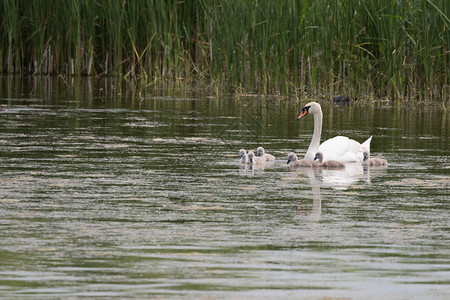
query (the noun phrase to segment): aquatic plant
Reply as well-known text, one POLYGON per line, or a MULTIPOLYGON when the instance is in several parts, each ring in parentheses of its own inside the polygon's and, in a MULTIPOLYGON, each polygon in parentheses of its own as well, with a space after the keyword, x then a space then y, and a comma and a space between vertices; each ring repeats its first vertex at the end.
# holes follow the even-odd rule
POLYGON ((293 1, 257 1, 169 0, 165 1, 149 0, 126 1, 122 0, 73 0, 69 1, 51 0, 32 1, 14 0, 3 0, 0 6, 0 64, 3 74, 20 74, 85 76, 114 76, 143 82, 147 86, 169 81, 189 84, 194 80, 201 80, 228 91, 233 90, 255 93, 270 93, 320 95, 327 97, 338 93, 395 98, 401 100, 424 98, 431 100, 449 98, 450 74, 450 3, 446 0, 399 0, 388 2, 380 0, 320 1, 303 0, 293 1))

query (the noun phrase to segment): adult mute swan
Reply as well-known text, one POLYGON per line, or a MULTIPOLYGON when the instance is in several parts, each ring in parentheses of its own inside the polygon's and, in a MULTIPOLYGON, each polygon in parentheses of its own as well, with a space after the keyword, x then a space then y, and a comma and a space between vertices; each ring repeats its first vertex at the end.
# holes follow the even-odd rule
POLYGON ((356 141, 343 136, 337 136, 327 140, 321 144, 320 143, 322 127, 322 122, 323 116, 320 104, 314 102, 310 102, 303 107, 301 113, 298 118, 299 120, 308 114, 312 114, 314 118, 314 130, 312 139, 304 158, 306 160, 313 160, 316 153, 320 151, 329 160, 334 160, 344 162, 348 162, 363 161, 363 151, 365 150, 370 151, 370 144, 372 137, 370 137, 362 144, 356 141))

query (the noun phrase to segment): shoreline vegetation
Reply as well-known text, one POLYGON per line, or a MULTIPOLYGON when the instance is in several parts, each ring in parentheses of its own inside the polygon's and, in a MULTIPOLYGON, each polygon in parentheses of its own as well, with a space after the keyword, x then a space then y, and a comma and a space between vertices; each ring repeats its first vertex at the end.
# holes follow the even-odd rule
POLYGON ((409 0, 387 1, 380 0, 294 1, 224 1, 202 0, 195 1, 121 0, 43 0, 39 1, 3 0, 0 6, 0 73, 6 75, 68 76, 113 77, 136 83, 144 89, 168 83, 173 86, 189 86, 196 82, 206 83, 211 90, 248 94, 302 95, 331 97, 340 94, 347 94, 362 100, 373 98, 388 98, 400 103, 410 103, 418 101, 447 102, 450 95, 450 2, 446 0, 409 0))

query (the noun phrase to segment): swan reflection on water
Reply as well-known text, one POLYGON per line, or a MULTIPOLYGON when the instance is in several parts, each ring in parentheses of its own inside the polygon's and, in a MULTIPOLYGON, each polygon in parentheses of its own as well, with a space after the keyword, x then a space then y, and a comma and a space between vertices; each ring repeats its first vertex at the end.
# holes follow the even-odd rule
POLYGON ((242 175, 251 175, 251 176, 259 173, 263 173, 265 169, 272 168, 275 166, 275 161, 267 161, 261 164, 240 164, 239 174, 242 175))
POLYGON ((387 167, 388 169, 387 164, 385 165, 380 165, 372 166, 365 164, 362 165, 363 169, 363 177, 364 181, 370 184, 371 182, 371 176, 382 174, 386 173, 387 167))
POLYGON ((345 189, 353 182, 358 180, 353 175, 355 174, 354 170, 350 165, 350 175, 347 169, 340 169, 336 170, 317 168, 304 168, 295 172, 296 173, 307 177, 308 184, 311 188, 312 196, 312 208, 310 213, 308 213, 304 210, 302 202, 299 202, 297 209, 298 215, 303 215, 310 221, 317 222, 321 220, 322 206, 321 187, 329 187, 337 189, 345 189))
POLYGON ((321 185, 324 187, 328 187, 341 190, 347 189, 348 187, 362 179, 363 179, 363 166, 359 163, 347 163, 345 169, 323 169, 321 173, 321 185))
MULTIPOLYGON (((298 176, 306 178, 309 187, 311 187, 312 197, 312 207, 310 212, 305 211, 303 203, 299 202, 297 207, 298 215, 306 216, 308 220, 317 222, 321 220, 322 199, 321 194, 321 188, 339 190, 343 191, 360 182, 365 182, 370 184, 372 174, 374 175, 386 172, 387 165, 371 167, 370 165, 359 162, 347 163, 344 168, 340 169, 317 167, 308 167, 290 168, 289 164, 284 165, 288 168, 284 172, 294 173, 298 176)), ((240 164, 239 175, 253 176, 259 174, 265 174, 263 170, 280 166, 273 161, 257 164, 240 164)))
POLYGON ((306 213, 301 202, 300 201, 297 207, 297 211, 299 215, 306 215, 309 220, 312 221, 317 222, 321 220, 321 210, 322 206, 321 201, 321 197, 320 184, 322 176, 322 170, 320 169, 309 168, 305 168, 295 173, 299 174, 304 175, 308 178, 308 182, 312 189, 312 200, 313 198, 312 208, 310 214, 306 213))
POLYGON ((298 213, 302 215, 307 215, 309 220, 314 221, 321 221, 321 211, 322 205, 321 188, 332 188, 338 190, 345 190, 350 187, 350 186, 362 181, 370 184, 371 180, 371 174, 374 175, 385 173, 387 169, 387 165, 372 167, 358 163, 347 163, 345 169, 333 169, 311 168, 305 168, 295 171, 296 174, 306 176, 312 192, 312 200, 313 200, 311 212, 309 214, 305 213, 302 203, 299 203, 298 208, 298 213))

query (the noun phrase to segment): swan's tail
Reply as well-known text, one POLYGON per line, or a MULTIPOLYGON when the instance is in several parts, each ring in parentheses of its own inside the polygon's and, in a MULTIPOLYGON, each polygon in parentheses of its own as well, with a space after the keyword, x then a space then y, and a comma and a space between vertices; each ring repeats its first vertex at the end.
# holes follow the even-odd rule
POLYGON ((362 151, 366 151, 365 150, 369 151, 370 154, 370 144, 373 136, 370 136, 365 142, 361 144, 361 147, 362 151))

